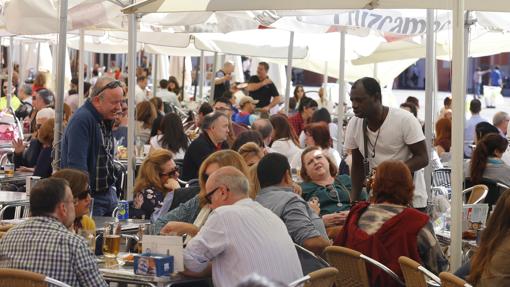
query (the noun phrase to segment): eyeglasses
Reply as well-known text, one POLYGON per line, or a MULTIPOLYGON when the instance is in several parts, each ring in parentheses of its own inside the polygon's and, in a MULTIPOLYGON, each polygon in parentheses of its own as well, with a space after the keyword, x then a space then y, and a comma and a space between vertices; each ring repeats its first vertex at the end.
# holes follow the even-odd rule
POLYGON ((92 97, 94 97, 99 95, 105 91, 107 89, 114 89, 118 87, 122 87, 122 82, 118 81, 119 80, 116 80, 112 81, 107 84, 102 88, 98 90, 98 91, 94 93, 92 97))
POLYGON ((175 176, 178 171, 178 169, 174 169, 169 172, 167 173, 160 173, 159 176, 162 177, 164 176, 171 177, 175 176))
MULTIPOLYGON (((211 198, 214 193, 222 187, 223 187, 225 186, 220 185, 222 186, 219 186, 214 189, 210 192, 205 195, 205 197, 204 197, 207 203, 210 204, 212 203, 211 198)), ((227 191, 229 191, 229 188, 227 187, 225 187, 227 191)))

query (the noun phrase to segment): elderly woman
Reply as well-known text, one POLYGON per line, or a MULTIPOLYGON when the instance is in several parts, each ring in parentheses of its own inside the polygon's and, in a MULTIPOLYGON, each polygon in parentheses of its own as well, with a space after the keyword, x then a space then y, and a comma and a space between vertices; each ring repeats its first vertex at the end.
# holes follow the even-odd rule
MULTIPOLYGON (((205 159, 200 167, 199 174, 200 193, 177 208, 160 217, 155 223, 155 229, 161 233, 166 234, 171 232, 175 232, 179 234, 188 234, 195 235, 199 227, 204 223, 209 211, 204 189, 208 176, 220 168, 226 166, 232 166, 238 169, 247 176, 249 176, 248 168, 243 158, 237 152, 230 150, 224 150, 213 153, 205 159)), ((254 193, 250 196, 254 199, 254 193)))
POLYGON ((89 217, 90 211, 90 207, 92 200, 90 192, 88 175, 80 170, 70 169, 63 169, 54 173, 51 177, 62 178, 68 181, 72 192, 75 203, 75 221, 71 229, 76 233, 79 234, 82 229, 90 232, 95 233, 96 229, 95 223, 91 217, 89 217))
POLYGON ((151 152, 147 158, 143 162, 135 182, 134 191, 134 199, 130 207, 129 212, 130 218, 150 218, 156 210, 156 218, 165 203, 167 211, 174 199, 174 191, 180 187, 177 181, 179 175, 178 170, 173 160, 173 156, 170 151, 162 149, 158 149, 151 152))
MULTIPOLYGON (((350 177, 343 175, 337 175, 337 168, 330 157, 329 157, 317 146, 306 148, 301 155, 301 159, 302 167, 300 171, 300 175, 303 181, 301 185, 303 198, 307 201, 318 202, 320 205, 320 216, 322 217, 326 227, 331 227, 341 225, 345 219, 351 206, 351 199, 350 195, 351 187, 351 182, 350 177)), ((366 199, 366 193, 361 196, 366 199)))
MULTIPOLYGON (((436 274, 446 269, 448 265, 448 261, 444 256, 437 241, 431 224, 427 215, 415 209, 408 207, 412 202, 414 186, 410 170, 402 161, 385 161, 378 166, 372 186, 373 194, 373 203, 362 202, 353 207, 350 212, 344 227, 335 241, 335 245, 344 246, 358 251, 381 262, 402 277, 402 273, 398 261, 399 256, 406 256, 421 263, 429 270, 436 274)), ((370 286, 398 286, 396 282, 379 269, 371 268, 370 273, 370 286)))

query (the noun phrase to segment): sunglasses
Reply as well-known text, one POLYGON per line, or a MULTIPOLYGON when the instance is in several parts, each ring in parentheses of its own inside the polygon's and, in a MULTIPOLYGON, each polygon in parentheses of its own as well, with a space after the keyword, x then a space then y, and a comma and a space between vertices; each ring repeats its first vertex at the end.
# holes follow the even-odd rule
POLYGON ((115 80, 110 82, 96 92, 94 93, 92 97, 98 96, 99 95, 105 91, 107 89, 114 89, 118 87, 122 87, 122 82, 117 80, 115 80))
MULTIPOLYGON (((217 187, 210 192, 206 194, 204 198, 205 198, 205 199, 208 204, 212 204, 211 198, 214 193, 222 187, 223 186, 219 186, 217 187)), ((229 188, 227 187, 225 187, 228 192, 229 190, 229 188)))
POLYGON ((161 177, 168 176, 166 177, 171 177, 175 176, 178 171, 178 169, 174 169, 169 172, 167 173, 160 173, 159 176, 161 177))
POLYGON ((90 194, 91 191, 89 186, 87 189, 79 193, 76 197, 78 200, 82 200, 87 199, 90 194))

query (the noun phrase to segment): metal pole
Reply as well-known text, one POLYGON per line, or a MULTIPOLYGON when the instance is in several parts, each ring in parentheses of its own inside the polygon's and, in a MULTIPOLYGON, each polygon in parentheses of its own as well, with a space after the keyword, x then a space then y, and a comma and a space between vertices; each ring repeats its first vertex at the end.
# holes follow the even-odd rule
MULTIPOLYGON (((434 17, 435 11, 432 9, 427 9, 427 20, 426 43, 426 80, 425 103, 425 133, 427 148, 429 156, 431 155, 434 122, 433 121, 433 109, 435 94, 435 88, 434 88, 436 73, 435 63, 436 59, 435 46, 435 33, 433 28, 434 24, 434 17)), ((432 170, 432 166, 430 164, 425 167, 425 183, 429 201, 431 200, 432 195, 430 191, 432 170)))
POLYGON ((462 195, 464 174, 463 173, 463 146, 465 113, 464 109, 465 97, 465 79, 464 74, 465 64, 464 37, 465 39, 464 28, 464 0, 454 1, 453 8, 452 26, 453 30, 452 77, 452 103, 453 109, 452 132, 452 172, 451 176, 452 180, 451 217, 452 222, 451 227, 451 242, 450 249, 451 255, 450 264, 451 270, 456 270, 461 266, 462 230, 461 217, 462 219, 462 195))
POLYGON ((127 200, 133 200, 133 187, 135 175, 136 159, 134 142, 135 144, 135 101, 136 69, 137 65, 136 58, 137 53, 136 50, 136 39, 137 27, 136 14, 130 14, 128 17, 128 82, 129 86, 128 91, 128 139, 127 143, 128 147, 128 183, 127 200))
POLYGON ((40 60, 40 47, 41 43, 39 42, 37 42, 37 52, 36 63, 35 72, 36 74, 39 70, 40 60))
POLYGON ((340 154, 343 154, 343 128, 344 108, 343 103, 344 105, 345 97, 345 38, 346 32, 342 27, 340 33, 340 44, 339 67, 339 75, 338 79, 339 93, 339 99, 337 109, 338 128, 337 131, 337 149, 340 154))
POLYGON ((212 77, 211 84, 209 102, 212 105, 214 103, 215 89, 215 74, 218 69, 218 53, 216 52, 214 52, 214 61, 212 77))
POLYGON ((158 84, 158 59, 159 55, 155 54, 154 56, 153 65, 153 96, 155 97, 157 96, 158 84))
POLYGON ((13 60, 14 62, 13 55, 13 36, 10 36, 9 39, 8 60, 8 89, 6 97, 7 103, 7 108, 10 109, 11 107, 12 90, 13 86, 12 84, 13 74, 13 60))
POLYGON ((201 100, 204 98, 204 94, 205 76, 205 66, 206 68, 205 62, 204 51, 201 51, 200 56, 200 71, 199 86, 199 90, 200 98, 201 100))
POLYGON ((55 122, 54 133, 53 156, 53 171, 56 171, 60 169, 60 144, 63 127, 64 88, 65 69, 66 59, 66 49, 67 27, 68 0, 60 0, 59 20, 60 18, 59 26, 58 49, 58 55, 56 69, 54 72, 56 76, 56 81, 55 85, 56 89, 55 104, 55 122))
POLYGON ((79 53, 79 65, 78 70, 79 76, 78 74, 79 85, 78 89, 79 99, 79 106, 83 105, 84 99, 84 59, 85 55, 84 46, 84 30, 80 28, 80 32, 79 53))
POLYGON ((290 34, 288 53, 287 74, 286 87, 284 105, 284 110, 287 115, 289 111, 289 103, 290 95, 291 83, 290 85, 292 74, 292 66, 293 56, 294 36, 294 31, 291 31, 290 34))
POLYGON ((23 83, 24 85, 25 77, 25 67, 23 59, 24 51, 24 45, 23 41, 20 40, 19 43, 19 60, 20 58, 19 67, 19 72, 18 76, 19 78, 18 87, 19 87, 18 89, 22 88, 23 83))

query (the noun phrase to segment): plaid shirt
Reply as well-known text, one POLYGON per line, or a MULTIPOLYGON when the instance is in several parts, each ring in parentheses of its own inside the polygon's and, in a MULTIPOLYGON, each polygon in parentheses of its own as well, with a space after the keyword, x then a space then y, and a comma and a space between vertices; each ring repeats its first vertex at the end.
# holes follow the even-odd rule
POLYGON ((11 229, 0 241, 0 267, 9 268, 22 269, 43 274, 66 283, 72 286, 108 286, 100 273, 94 256, 83 239, 79 236, 72 233, 61 223, 55 219, 50 217, 33 217, 11 229))
POLYGON ((305 123, 303 117, 302 119, 301 113, 297 112, 296 114, 288 118, 288 120, 290 124, 293 128, 298 138, 304 128, 305 123))
POLYGON ((95 192, 107 192, 110 186, 114 185, 116 180, 115 177, 113 164, 114 144, 114 138, 112 132, 112 122, 101 121, 100 125, 101 135, 101 140, 102 144, 99 148, 96 164, 96 173, 95 192))

